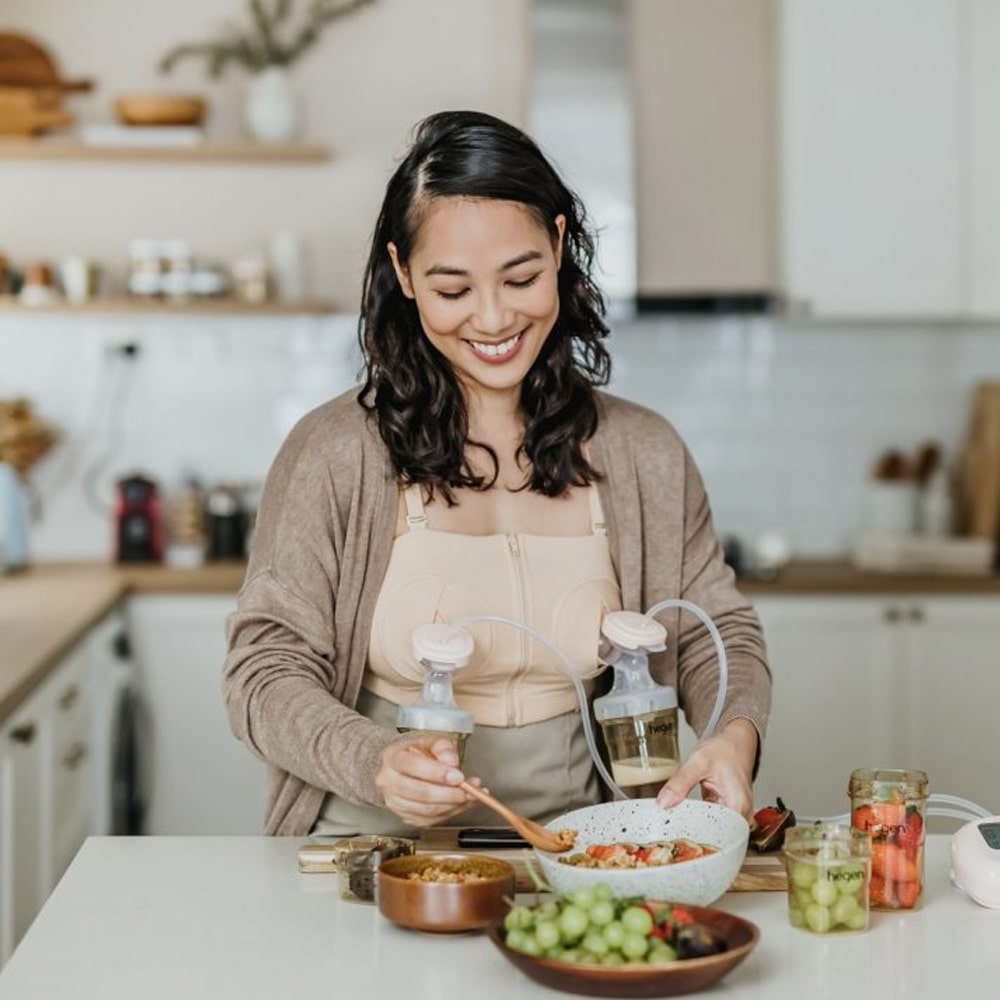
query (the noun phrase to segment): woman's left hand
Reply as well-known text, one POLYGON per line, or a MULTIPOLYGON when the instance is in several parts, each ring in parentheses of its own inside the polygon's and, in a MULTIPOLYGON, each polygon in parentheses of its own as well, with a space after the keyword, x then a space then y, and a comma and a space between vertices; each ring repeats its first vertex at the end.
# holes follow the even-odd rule
POLYGON ((748 720, 740 718, 730 721, 722 731, 698 744, 689 757, 661 789, 657 797, 658 804, 664 808, 673 807, 686 798, 696 784, 701 784, 702 799, 720 803, 740 813, 749 820, 753 811, 752 786, 752 773, 758 745, 757 729, 748 720))

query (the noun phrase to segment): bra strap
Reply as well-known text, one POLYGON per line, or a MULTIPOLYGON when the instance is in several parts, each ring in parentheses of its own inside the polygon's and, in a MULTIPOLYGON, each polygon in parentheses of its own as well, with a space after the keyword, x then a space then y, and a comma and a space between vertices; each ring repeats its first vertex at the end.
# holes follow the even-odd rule
POLYGON ((590 505, 592 524, 592 530, 595 535, 606 535, 606 525, 603 510, 600 499, 597 484, 593 483, 589 486, 590 500, 590 505))
POLYGON ((421 493, 420 484, 412 483, 404 489, 404 498, 407 510, 407 520, 408 530, 427 530, 427 518, 421 493))

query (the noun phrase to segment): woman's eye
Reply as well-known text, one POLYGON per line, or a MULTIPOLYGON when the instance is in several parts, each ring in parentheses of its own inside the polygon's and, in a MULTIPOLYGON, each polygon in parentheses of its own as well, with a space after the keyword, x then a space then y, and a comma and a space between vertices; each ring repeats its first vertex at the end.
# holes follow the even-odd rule
POLYGON ((440 290, 435 290, 435 293, 440 297, 447 300, 456 300, 462 298, 467 293, 468 289, 464 289, 454 292, 448 292, 440 290))
POLYGON ((542 272, 539 272, 526 279, 518 281, 510 281, 509 284, 513 287, 520 289, 529 287, 535 283, 542 272))

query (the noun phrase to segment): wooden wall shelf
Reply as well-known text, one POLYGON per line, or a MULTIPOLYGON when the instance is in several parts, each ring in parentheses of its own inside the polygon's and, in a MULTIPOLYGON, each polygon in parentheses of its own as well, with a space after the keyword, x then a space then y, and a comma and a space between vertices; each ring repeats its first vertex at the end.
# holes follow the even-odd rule
POLYGON ((26 306, 9 296, 0 296, 0 314, 39 315, 101 314, 142 315, 199 315, 282 316, 309 315, 316 316, 332 314, 337 311, 332 303, 320 301, 293 303, 268 302, 256 305, 229 299, 210 299, 178 303, 162 302, 148 302, 123 298, 96 299, 82 304, 60 302, 49 306, 26 306))
POLYGON ((305 144, 223 143, 208 142, 188 147, 108 146, 86 145, 77 141, 57 139, 0 138, 0 160, 95 161, 99 162, 132 161, 209 164, 216 163, 275 164, 313 164, 325 162, 330 158, 329 151, 322 146, 305 144))

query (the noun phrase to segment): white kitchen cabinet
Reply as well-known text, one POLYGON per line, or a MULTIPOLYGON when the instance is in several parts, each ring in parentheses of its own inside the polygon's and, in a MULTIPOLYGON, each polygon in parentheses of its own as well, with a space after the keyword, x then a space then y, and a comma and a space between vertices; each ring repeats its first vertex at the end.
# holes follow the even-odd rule
POLYGON ((114 612, 95 626, 60 661, 0 728, 0 965, 10 955, 88 835, 109 833, 107 815, 101 812, 97 766, 111 761, 111 728, 98 725, 99 712, 108 694, 102 680, 104 673, 95 642, 108 631, 122 627, 114 612))
POLYGON ((4 825, 0 865, 0 965, 8 958, 39 910, 46 897, 42 843, 43 800, 39 792, 43 782, 42 765, 43 758, 42 745, 44 721, 41 703, 31 697, 0 728, 0 793, 4 825))
POLYGON ((881 601, 853 598, 774 598, 755 602, 765 634, 773 679, 773 701, 765 747, 755 789, 755 802, 769 804, 779 795, 804 815, 828 815, 847 811, 847 782, 851 769, 893 759, 895 723, 893 694, 896 634, 884 621, 885 610, 881 601))
POLYGON ((899 602, 905 616, 905 626, 899 630, 902 642, 902 745, 907 758, 928 772, 931 790, 971 798, 995 813, 1000 813, 1000 773, 995 766, 998 708, 1000 704, 1000 598, 933 597, 899 602))
MULTIPOLYGON (((780 68, 781 252, 785 294, 819 317, 954 316, 969 308, 966 213, 971 211, 966 188, 968 79, 963 54, 970 39, 967 0, 783 0, 781 19, 780 68)), ((983 169, 993 169, 992 186, 997 189, 997 137, 980 157, 983 169)), ((988 133, 998 137, 996 100, 980 102, 980 116, 992 115, 988 133)), ((996 248, 1000 204, 979 229, 990 229, 996 248)), ((994 79, 997 48, 985 39, 976 44, 989 48, 978 64, 991 60, 994 79)), ((982 0, 981 8, 995 7, 991 0, 982 0)), ((991 294, 1000 296, 996 282, 991 294)))
POLYGON ((226 647, 224 629, 226 616, 235 608, 235 597, 215 595, 139 595, 131 597, 127 611, 140 692, 152 721, 144 749, 148 756, 149 794, 145 831, 150 834, 259 834, 263 827, 266 798, 265 766, 231 733, 223 704, 221 686, 226 647))
POLYGON ((850 771, 856 767, 910 767, 927 771, 932 791, 965 796, 995 811, 1000 809, 1000 782, 990 763, 994 752, 995 705, 1000 704, 1000 598, 890 595, 846 597, 759 597, 754 602, 762 622, 774 681, 772 714, 754 798, 760 806, 780 795, 803 816, 835 815, 848 811, 847 787, 850 771))

